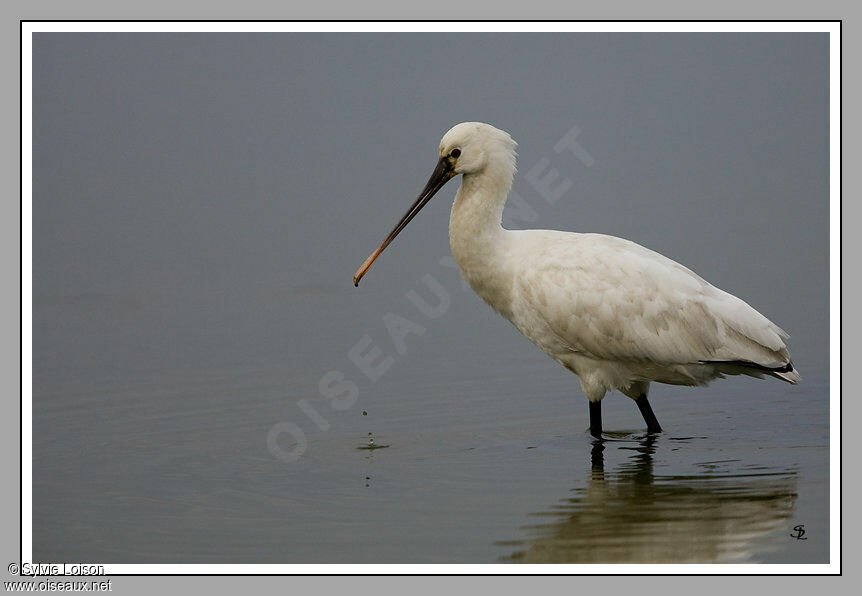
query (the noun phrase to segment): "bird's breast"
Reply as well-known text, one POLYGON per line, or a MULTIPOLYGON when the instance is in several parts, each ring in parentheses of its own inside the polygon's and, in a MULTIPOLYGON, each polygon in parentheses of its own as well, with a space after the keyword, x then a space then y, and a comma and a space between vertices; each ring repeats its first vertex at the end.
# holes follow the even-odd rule
POLYGON ((497 238, 480 235, 466 238, 457 234, 450 234, 450 248, 463 277, 478 296, 507 319, 512 320, 511 297, 512 299, 513 273, 507 259, 507 252, 503 243, 497 238))
POLYGON ((453 255, 458 265, 462 275, 475 293, 494 309, 508 319, 512 319, 511 299, 512 277, 505 266, 499 258, 493 258, 489 255, 479 255, 473 252, 459 251, 453 247, 453 255))

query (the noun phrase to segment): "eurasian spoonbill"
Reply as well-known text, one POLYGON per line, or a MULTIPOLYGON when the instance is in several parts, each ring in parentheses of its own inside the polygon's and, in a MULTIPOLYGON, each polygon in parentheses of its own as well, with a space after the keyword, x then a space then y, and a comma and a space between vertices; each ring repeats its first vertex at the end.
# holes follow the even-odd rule
POLYGON ((605 235, 544 230, 506 230, 501 223, 503 209, 516 171, 516 144, 509 134, 485 123, 465 122, 452 127, 439 142, 439 160, 425 188, 397 225, 354 274, 356 286, 380 254, 445 183, 458 174, 464 175, 451 211, 449 230, 451 250, 463 276, 475 292, 544 352, 576 375, 589 402, 591 435, 601 439, 601 402, 607 391, 618 390, 635 401, 651 434, 662 430, 647 398, 650 382, 696 386, 727 375, 772 376, 796 385, 800 379, 783 340, 789 335, 742 300, 715 287, 684 266, 628 240, 605 235))

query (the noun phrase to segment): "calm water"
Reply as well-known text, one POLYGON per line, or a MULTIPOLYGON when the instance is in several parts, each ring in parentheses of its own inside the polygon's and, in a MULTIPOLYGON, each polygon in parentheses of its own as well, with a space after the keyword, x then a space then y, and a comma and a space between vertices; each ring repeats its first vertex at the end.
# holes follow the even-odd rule
POLYGON ((828 562, 828 385, 829 265, 828 40, 825 34, 592 34, 482 35, 270 34, 45 34, 33 37, 33 542, 36 561, 301 563, 382 562, 696 561, 828 562), (650 401, 666 432, 647 440, 642 419, 628 398, 611 394, 603 404, 607 440, 597 449, 587 433, 588 408, 575 377, 550 360, 461 285, 450 255, 446 227, 457 180, 444 188, 379 260, 357 290, 351 275, 414 199, 434 166, 439 139, 449 127, 466 119, 481 119, 512 132, 520 158, 506 227, 600 232, 628 238, 679 261, 719 287, 743 298, 793 335, 789 346, 804 382, 795 388, 775 380, 730 379, 699 389, 653 386, 650 401), (584 153, 556 148, 575 131, 584 153), (436 300, 428 279, 444 288, 446 301, 436 300), (536 178, 557 188, 550 199, 536 178), (789 537, 802 524, 806 541, 789 537))
POLYGON ((483 331, 474 341, 462 316, 474 316, 475 297, 453 293, 452 311, 436 322, 420 319, 427 332, 409 336, 403 356, 386 340, 381 317, 349 325, 358 316, 347 308, 355 293, 324 287, 302 287, 256 305, 254 321, 208 309, 162 310, 152 299, 122 300, 115 296, 81 296, 36 303, 34 422, 34 557, 35 561, 308 563, 479 562, 828 562, 828 388, 824 375, 804 370, 802 385, 734 378, 698 390, 654 385, 651 402, 667 432, 648 438, 634 403, 616 393, 604 401, 606 441, 596 445, 587 433, 587 406, 574 378, 546 358, 489 311, 472 324, 483 331), (374 345, 393 358, 393 365, 375 382, 368 380, 346 355, 365 329, 376 337, 374 345), (340 371, 360 391, 353 404, 344 393, 331 402, 317 388, 328 370, 340 371), (281 317, 285 304, 333 313, 329 325, 318 325, 321 317, 281 317), (305 451, 293 462, 283 456, 303 447, 287 429, 299 427, 304 435, 305 451), (808 540, 791 539, 794 527, 802 523, 808 540), (369 439, 388 448, 367 450, 369 439))

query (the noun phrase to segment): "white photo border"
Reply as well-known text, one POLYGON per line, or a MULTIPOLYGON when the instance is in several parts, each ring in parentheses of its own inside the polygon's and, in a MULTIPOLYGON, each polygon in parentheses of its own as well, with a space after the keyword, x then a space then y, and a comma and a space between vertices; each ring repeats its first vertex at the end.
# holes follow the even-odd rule
POLYGON ((460 33, 505 32, 817 32, 829 33, 829 91, 830 211, 829 215, 830 409, 830 564, 677 564, 655 565, 612 564, 513 565, 509 564, 211 564, 104 564, 105 576, 140 575, 410 575, 414 574, 449 575, 622 575, 626 574, 689 575, 833 575, 841 573, 841 290, 841 209, 842 189, 841 90, 842 22, 838 20, 810 21, 780 20, 662 21, 206 21, 21 21, 21 314, 22 318, 21 357, 21 562, 32 562, 32 173, 32 35, 37 32, 201 32, 232 33, 297 32, 451 32, 460 33))

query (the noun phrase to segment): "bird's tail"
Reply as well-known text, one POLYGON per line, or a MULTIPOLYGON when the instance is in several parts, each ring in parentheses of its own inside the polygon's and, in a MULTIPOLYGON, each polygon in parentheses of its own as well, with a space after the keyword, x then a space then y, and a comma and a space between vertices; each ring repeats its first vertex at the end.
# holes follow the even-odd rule
POLYGON ((711 361, 701 361, 704 363, 718 365, 722 367, 732 367, 737 370, 731 374, 737 374, 742 373, 760 377, 763 373, 774 377, 795 385, 800 381, 802 377, 794 367, 791 360, 780 366, 766 366, 753 362, 745 360, 723 360, 717 361, 713 360, 711 361))
POLYGON ((792 363, 790 363, 791 369, 785 372, 772 372, 771 374, 775 377, 795 385, 802 379, 801 375, 796 370, 792 368, 792 363))

